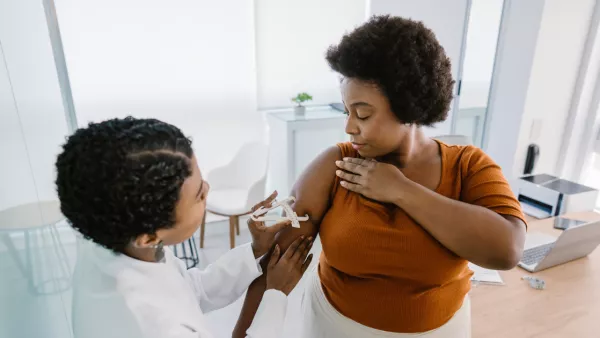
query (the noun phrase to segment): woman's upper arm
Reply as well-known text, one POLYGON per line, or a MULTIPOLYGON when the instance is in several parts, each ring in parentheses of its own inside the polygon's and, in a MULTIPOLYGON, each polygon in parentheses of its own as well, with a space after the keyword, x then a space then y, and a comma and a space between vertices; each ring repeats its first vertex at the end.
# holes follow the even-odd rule
POLYGON ((473 147, 463 163, 463 171, 466 175, 463 179, 461 195, 461 200, 467 203, 484 207, 497 213, 504 217, 511 216, 522 221, 525 225, 526 223, 519 202, 516 198, 507 180, 504 176, 501 168, 486 154, 479 148, 473 147))
POLYGON ((300 216, 308 215, 310 220, 300 223, 300 228, 287 228, 278 234, 277 242, 280 246, 282 250, 286 250, 289 245, 300 235, 311 236, 316 236, 321 221, 329 208, 333 187, 335 183, 335 174, 336 168, 335 161, 342 159, 342 153, 338 146, 332 146, 324 151, 311 162, 295 183, 290 194, 296 198, 296 200, 292 207, 296 213, 300 216))

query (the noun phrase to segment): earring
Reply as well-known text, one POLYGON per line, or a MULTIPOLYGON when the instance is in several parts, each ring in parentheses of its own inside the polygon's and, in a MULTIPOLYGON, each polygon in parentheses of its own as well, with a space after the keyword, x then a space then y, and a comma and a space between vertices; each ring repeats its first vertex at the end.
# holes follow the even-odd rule
POLYGON ((161 240, 156 244, 149 247, 151 248, 155 248, 160 250, 161 249, 164 247, 162 240, 161 240))
POLYGON ((163 247, 164 247, 162 240, 154 247, 156 248, 155 255, 155 261, 158 262, 162 261, 164 259, 164 255, 165 256, 163 247))
POLYGON ((156 244, 145 246, 141 246, 135 241, 132 242, 132 246, 138 249, 145 249, 149 248, 158 249, 162 249, 164 245, 163 244, 162 240, 161 240, 156 244))

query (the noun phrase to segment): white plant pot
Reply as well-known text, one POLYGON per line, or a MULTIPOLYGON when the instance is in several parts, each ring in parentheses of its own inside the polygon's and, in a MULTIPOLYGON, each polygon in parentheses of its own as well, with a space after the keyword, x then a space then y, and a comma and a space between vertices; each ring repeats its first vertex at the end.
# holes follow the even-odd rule
POLYGON ((295 106, 294 109, 294 113, 297 115, 305 115, 306 109, 306 107, 304 106, 295 106))

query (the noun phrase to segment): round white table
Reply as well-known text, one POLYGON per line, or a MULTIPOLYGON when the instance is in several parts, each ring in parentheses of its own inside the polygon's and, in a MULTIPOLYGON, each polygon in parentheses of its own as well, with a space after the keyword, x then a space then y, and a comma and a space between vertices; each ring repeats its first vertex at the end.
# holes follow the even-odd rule
POLYGON ((49 294, 61 292, 70 288, 72 273, 67 255, 55 225, 65 219, 60 210, 60 203, 56 201, 41 201, 41 202, 21 205, 0 211, 0 239, 5 245, 21 271, 28 281, 31 292, 38 294, 49 294), (24 251, 24 261, 21 257, 20 251, 24 251), (20 240, 23 239, 23 245, 16 245, 20 240))

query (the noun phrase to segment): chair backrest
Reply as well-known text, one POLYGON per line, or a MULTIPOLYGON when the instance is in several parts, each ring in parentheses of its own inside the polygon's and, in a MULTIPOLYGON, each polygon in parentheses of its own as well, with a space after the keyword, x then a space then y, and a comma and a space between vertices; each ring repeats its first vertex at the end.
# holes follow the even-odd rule
POLYGON ((269 148, 266 144, 258 142, 251 142, 243 145, 229 165, 234 169, 234 171, 241 179, 238 183, 244 188, 248 189, 248 195, 245 207, 249 210, 256 204, 265 198, 266 180, 268 165, 269 148))
POLYGON ((269 148, 266 144, 258 142, 251 142, 243 145, 237 152, 233 158, 227 165, 215 169, 207 174, 207 179, 213 189, 241 189, 249 191, 248 203, 252 203, 252 206, 264 198, 266 181, 269 148))
POLYGON ((251 210, 253 206, 265 199, 266 181, 266 175, 254 183, 249 189, 247 198, 246 203, 246 209, 251 210))
POLYGON ((442 135, 434 137, 433 138, 438 140, 449 145, 472 145, 472 141, 471 140, 468 136, 462 135, 442 135))
POLYGON ((248 188, 257 181, 266 176, 268 156, 268 147, 266 144, 259 142, 252 142, 248 143, 245 143, 238 151, 227 167, 234 169, 235 177, 230 178, 241 187, 248 188))

